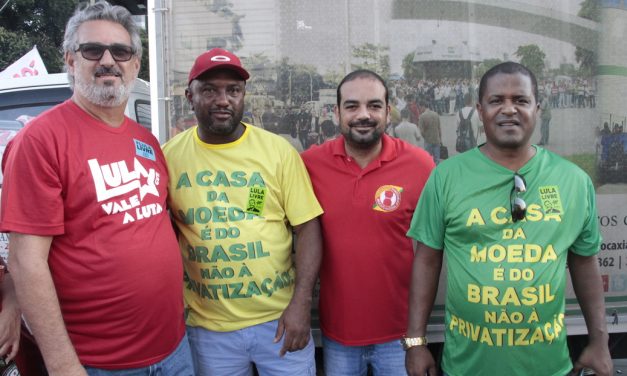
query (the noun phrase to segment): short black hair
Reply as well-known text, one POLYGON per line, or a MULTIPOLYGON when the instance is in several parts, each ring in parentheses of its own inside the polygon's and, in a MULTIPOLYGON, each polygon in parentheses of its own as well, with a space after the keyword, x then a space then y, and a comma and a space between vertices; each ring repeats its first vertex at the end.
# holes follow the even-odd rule
POLYGON ((354 80, 358 78, 371 78, 380 82, 383 86, 385 90, 385 104, 388 105, 389 101, 389 95, 388 88, 384 80, 381 76, 374 72, 366 69, 360 69, 352 72, 345 76, 339 84, 337 88, 337 106, 340 107, 341 101, 341 88, 344 83, 354 80))
POLYGON ((478 93, 479 97, 479 102, 481 102, 486 88, 488 79, 500 73, 505 74, 514 74, 519 73, 529 77, 531 81, 534 98, 537 103, 539 98, 537 79, 533 72, 523 65, 515 62, 508 61, 497 65, 489 69, 482 77, 480 81, 478 93))

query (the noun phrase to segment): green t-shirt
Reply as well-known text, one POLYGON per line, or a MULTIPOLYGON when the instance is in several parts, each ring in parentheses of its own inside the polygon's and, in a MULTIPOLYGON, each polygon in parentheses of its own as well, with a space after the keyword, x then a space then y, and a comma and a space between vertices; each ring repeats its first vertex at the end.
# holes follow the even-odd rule
POLYGON ((572 367, 567 349, 564 310, 565 271, 568 249, 580 255, 597 254, 601 240, 598 228, 594 189, 588 176, 576 166, 551 152, 538 148, 536 155, 517 172, 525 178, 527 190, 519 195, 527 204, 526 220, 511 222, 510 203, 514 172, 496 163, 475 148, 440 164, 433 172, 422 193, 408 235, 435 249, 445 249, 447 260, 447 281, 445 346, 442 367, 451 376, 476 375, 565 375, 572 367))

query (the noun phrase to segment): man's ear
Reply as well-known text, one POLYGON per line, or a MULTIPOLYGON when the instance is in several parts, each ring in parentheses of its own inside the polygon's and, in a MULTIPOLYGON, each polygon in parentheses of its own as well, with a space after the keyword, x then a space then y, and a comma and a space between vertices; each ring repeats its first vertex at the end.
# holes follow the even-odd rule
POLYGON ((478 101, 476 104, 476 108, 479 118, 483 124, 483 112, 481 104, 478 101))
POLYGON ((74 66, 76 61, 76 57, 74 53, 68 51, 65 53, 64 60, 67 67, 67 70, 70 75, 74 75, 74 71, 75 67, 74 66))
MULTIPOLYGON (((189 103, 193 112, 194 109, 193 100, 193 96, 191 92, 189 85, 188 88, 185 89, 185 96, 189 103)), ((190 87, 191 85, 193 83, 190 83, 190 87)))

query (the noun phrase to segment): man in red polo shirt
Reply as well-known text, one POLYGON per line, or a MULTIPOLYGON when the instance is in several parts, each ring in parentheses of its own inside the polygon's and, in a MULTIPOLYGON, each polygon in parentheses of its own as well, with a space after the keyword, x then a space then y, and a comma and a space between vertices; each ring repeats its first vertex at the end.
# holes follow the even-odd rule
POLYGON ((411 240, 405 236, 418 198, 435 163, 428 153, 403 141, 387 136, 384 132, 389 120, 388 90, 382 78, 372 71, 358 70, 347 75, 338 86, 336 115, 339 119, 341 136, 305 152, 302 156, 310 175, 318 199, 324 210, 321 220, 324 240, 323 259, 320 274, 320 321, 323 334, 324 368, 327 376, 364 374, 369 364, 377 375, 399 375, 405 373, 403 350, 399 341, 406 331, 408 302, 408 290, 414 253, 411 240))

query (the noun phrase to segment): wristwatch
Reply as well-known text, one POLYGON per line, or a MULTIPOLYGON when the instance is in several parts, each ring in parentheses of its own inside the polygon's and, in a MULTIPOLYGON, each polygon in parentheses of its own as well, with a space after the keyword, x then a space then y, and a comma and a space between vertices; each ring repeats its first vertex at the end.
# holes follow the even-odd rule
POLYGON ((427 338, 426 336, 423 336, 419 337, 403 337, 400 341, 402 345, 404 350, 406 351, 411 348, 417 346, 424 346, 428 344, 427 338))

